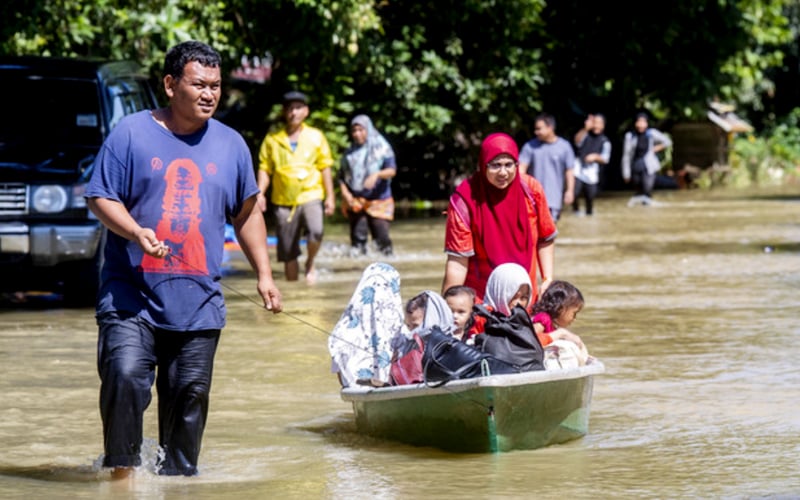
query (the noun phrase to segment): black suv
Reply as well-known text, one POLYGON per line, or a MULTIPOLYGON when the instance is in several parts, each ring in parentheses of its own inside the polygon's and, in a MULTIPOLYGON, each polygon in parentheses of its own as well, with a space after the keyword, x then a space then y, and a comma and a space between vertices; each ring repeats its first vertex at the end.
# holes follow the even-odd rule
POLYGON ((106 230, 88 209, 83 195, 98 151, 107 134, 124 115, 157 106, 155 95, 140 67, 134 63, 36 57, 0 57, 0 95, 4 96, 4 119, 0 120, 0 290, 8 292, 38 290, 62 292, 65 300, 73 304, 88 305, 95 301, 106 230))

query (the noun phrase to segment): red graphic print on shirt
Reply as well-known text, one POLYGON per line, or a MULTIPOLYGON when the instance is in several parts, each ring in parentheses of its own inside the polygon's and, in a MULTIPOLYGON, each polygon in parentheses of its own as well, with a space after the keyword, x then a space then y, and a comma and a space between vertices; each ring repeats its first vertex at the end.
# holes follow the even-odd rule
POLYGON ((163 214, 155 230, 158 239, 165 242, 171 248, 168 258, 160 259, 145 255, 142 260, 142 268, 144 272, 190 274, 195 275, 208 274, 205 249, 205 241, 200 229, 201 202, 199 192, 200 185, 203 181, 199 167, 190 159, 175 159, 166 169, 164 177, 166 187, 162 203, 163 214))

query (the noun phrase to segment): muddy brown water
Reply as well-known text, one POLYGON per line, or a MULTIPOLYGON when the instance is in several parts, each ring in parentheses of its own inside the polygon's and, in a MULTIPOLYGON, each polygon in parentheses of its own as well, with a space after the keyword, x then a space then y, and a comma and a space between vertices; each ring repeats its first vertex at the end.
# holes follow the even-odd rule
MULTIPOLYGON (((316 286, 283 282, 281 269, 275 270, 289 314, 272 316, 253 304, 255 282, 238 254, 231 255, 225 280, 229 317, 217 356, 210 412, 197 478, 166 478, 153 475, 157 436, 155 404, 146 413, 144 464, 130 482, 111 482, 98 464, 102 451, 95 352, 96 331, 92 309, 64 309, 55 296, 30 295, 23 305, 4 299, 0 311, 0 498, 464 498, 800 498, 800 320, 800 196, 797 189, 742 192, 658 192, 659 206, 627 207, 627 197, 612 195, 599 198, 594 217, 579 217, 567 212, 559 224, 555 276, 575 282, 588 301, 573 327, 608 370, 595 381, 589 434, 580 440, 543 449, 491 455, 449 453, 368 438, 355 433, 350 406, 339 398, 339 385, 329 371, 326 333, 339 317, 363 270, 375 257, 349 258, 345 226, 329 225, 319 263, 321 276, 316 286)), ((444 268, 442 216, 397 220, 391 230, 398 256, 387 260, 401 272, 404 299, 426 288, 439 289, 444 268)))

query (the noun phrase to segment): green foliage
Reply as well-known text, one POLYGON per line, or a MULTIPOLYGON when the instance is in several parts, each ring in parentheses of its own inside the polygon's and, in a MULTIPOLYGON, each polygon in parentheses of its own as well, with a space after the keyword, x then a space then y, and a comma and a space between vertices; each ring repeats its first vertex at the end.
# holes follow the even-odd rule
POLYGON ((137 2, 120 0, 96 0, 90 3, 71 0, 49 0, 31 1, 10 0, 2 9, 16 21, 2 30, 3 38, 0 42, 0 52, 21 55, 28 54, 54 56, 81 56, 136 60, 157 74, 166 51, 172 44, 191 39, 203 39, 216 46, 226 47, 232 23, 223 19, 226 3, 200 0, 154 0, 137 2))
POLYGON ((480 139, 491 131, 506 131, 522 141, 532 136, 532 116, 543 109, 558 117, 558 134, 567 136, 580 125, 586 111, 603 111, 608 119, 608 135, 619 138, 636 110, 647 107, 663 130, 676 120, 703 119, 708 101, 717 96, 745 110, 760 110, 776 90, 771 76, 784 65, 787 54, 797 56, 800 14, 796 0, 678 0, 657 7, 656 16, 636 2, 623 2, 611 10, 607 3, 578 0, 399 0, 371 2, 360 0, 67 0, 6 0, 0 7, 0 53, 132 58, 142 63, 157 80, 165 50, 186 39, 206 40, 224 55, 226 73, 244 55, 273 55, 272 80, 266 85, 225 83, 241 109, 220 110, 240 128, 254 150, 267 130, 278 122, 276 107, 283 92, 295 87, 311 96, 311 124, 324 129, 336 153, 348 145, 348 121, 355 113, 368 113, 397 148, 400 165, 415 165, 436 187, 473 168, 480 139))
POLYGON ((796 5, 796 0, 741 0, 734 3, 741 14, 740 31, 748 36, 749 43, 731 56, 722 64, 721 71, 726 77, 726 83, 720 87, 719 92, 724 100, 751 106, 755 109, 761 109, 763 105, 763 97, 774 93, 774 82, 767 77, 768 69, 782 67, 784 56, 782 48, 797 38, 797 26, 791 26, 787 14, 789 8, 796 5))

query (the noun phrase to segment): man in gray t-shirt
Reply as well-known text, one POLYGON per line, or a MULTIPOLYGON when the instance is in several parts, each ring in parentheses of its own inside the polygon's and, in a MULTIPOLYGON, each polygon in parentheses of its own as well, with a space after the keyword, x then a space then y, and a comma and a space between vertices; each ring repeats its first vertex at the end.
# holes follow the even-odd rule
POLYGON ((554 220, 558 220, 563 206, 572 204, 574 197, 574 186, 575 182, 573 169, 575 161, 573 146, 565 139, 557 136, 555 132, 556 123, 552 115, 542 113, 535 118, 535 130, 536 138, 526 142, 523 146, 519 156, 519 170, 537 179, 543 186, 549 209, 554 220))

